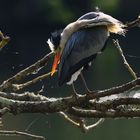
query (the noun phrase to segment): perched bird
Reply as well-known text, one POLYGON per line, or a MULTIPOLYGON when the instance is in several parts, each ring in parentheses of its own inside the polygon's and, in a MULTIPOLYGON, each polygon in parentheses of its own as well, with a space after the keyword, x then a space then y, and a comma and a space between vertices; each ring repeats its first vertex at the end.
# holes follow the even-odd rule
POLYGON ((48 39, 47 44, 48 42, 50 48, 55 54, 51 75, 53 75, 56 69, 58 64, 59 64, 58 71, 58 85, 60 86, 66 83, 70 85, 71 84, 76 80, 78 76, 84 68, 88 67, 98 54, 103 51, 106 42, 111 33, 119 34, 123 36, 125 32, 123 23, 109 15, 105 14, 102 12, 90 12, 82 16, 77 20, 76 21, 69 24, 62 30, 57 31, 53 33, 50 39, 48 39))

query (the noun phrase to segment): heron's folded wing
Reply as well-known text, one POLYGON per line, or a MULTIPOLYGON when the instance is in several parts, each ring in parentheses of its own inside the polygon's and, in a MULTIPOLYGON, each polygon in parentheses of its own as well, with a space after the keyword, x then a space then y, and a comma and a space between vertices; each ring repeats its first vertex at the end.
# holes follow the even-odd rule
POLYGON ((108 32, 106 26, 99 26, 101 27, 88 28, 79 30, 72 34, 71 36, 67 42, 62 53, 60 61, 58 74, 59 78, 59 81, 62 82, 62 83, 67 81, 75 71, 79 70, 82 66, 86 65, 91 59, 90 58, 94 55, 101 51, 108 37, 108 32))

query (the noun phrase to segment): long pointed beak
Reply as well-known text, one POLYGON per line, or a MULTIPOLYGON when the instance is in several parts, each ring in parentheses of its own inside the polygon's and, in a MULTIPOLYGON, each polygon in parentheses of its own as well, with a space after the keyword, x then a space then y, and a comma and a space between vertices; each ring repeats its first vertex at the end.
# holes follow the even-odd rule
POLYGON ((52 77, 55 72, 60 59, 60 52, 56 52, 56 54, 55 54, 53 63, 51 73, 51 75, 52 77))

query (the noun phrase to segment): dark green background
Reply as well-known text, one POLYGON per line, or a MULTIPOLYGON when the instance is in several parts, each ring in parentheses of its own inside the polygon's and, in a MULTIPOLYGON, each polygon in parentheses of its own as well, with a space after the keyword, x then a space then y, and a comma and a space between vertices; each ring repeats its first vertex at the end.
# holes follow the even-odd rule
MULTIPOLYGON (((64 28, 69 23, 75 20, 82 15, 90 11, 93 11, 95 6, 99 6, 102 11, 124 22, 126 22, 137 18, 140 10, 140 0, 67 0, 0 0, 0 30, 7 35, 11 37, 11 41, 0 53, 0 80, 1 82, 24 68, 25 68, 39 59, 49 52, 48 46, 46 42, 53 30, 64 28)), ((36 134, 45 136, 49 140, 54 140, 58 139, 65 140, 88 140, 92 139, 99 140, 105 139, 112 140, 140 140, 140 119, 123 119, 117 120, 109 119, 102 125, 86 134, 81 133, 81 131, 65 121, 57 114, 48 115, 30 114, 14 116, 10 114, 3 117, 4 129, 24 131, 33 120, 38 120, 30 127, 29 132, 36 134)), ((124 66, 118 52, 110 40, 108 47, 100 56, 98 56, 93 66, 89 70, 88 72, 84 73, 90 89, 103 89, 122 84, 128 81, 132 80, 132 78, 124 66)), ((128 61, 139 77, 140 74, 140 58, 128 57, 126 55, 132 55, 140 57, 140 28, 132 28, 126 35, 126 37, 112 36, 115 38, 119 38, 121 46, 125 54, 128 61)), ((36 91, 40 89, 43 84, 45 87, 45 96, 57 97, 71 95, 71 87, 65 86, 60 88, 57 86, 55 77, 51 77, 29 88, 28 91, 36 91)), ((17 140, 19 139, 24 140, 27 138, 15 137, 4 137, 0 136, 0 140, 17 140)), ((77 90, 82 93, 83 89, 83 86, 79 78, 76 84, 77 90)), ((50 66, 47 66, 45 70, 41 70, 40 74, 50 70, 50 66)), ((36 77, 34 75, 28 78, 36 77)))

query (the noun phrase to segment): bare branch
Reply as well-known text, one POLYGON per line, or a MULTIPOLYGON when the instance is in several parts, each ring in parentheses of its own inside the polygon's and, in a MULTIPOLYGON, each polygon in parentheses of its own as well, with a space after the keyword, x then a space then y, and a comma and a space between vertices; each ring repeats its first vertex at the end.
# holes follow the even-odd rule
POLYGON ((20 90, 26 87, 36 83, 39 81, 40 81, 46 78, 51 75, 51 72, 44 74, 33 79, 32 80, 25 83, 19 84, 13 84, 14 90, 15 91, 20 90))
POLYGON ((3 107, 5 108, 0 109, 0 117, 1 117, 6 114, 6 113, 10 111, 7 107, 3 107))
POLYGON ((52 52, 46 55, 41 59, 39 60, 35 63, 23 70, 18 73, 14 76, 3 82, 0 86, 0 91, 5 91, 9 92, 7 91, 12 91, 14 90, 14 86, 11 84, 13 84, 23 79, 30 74, 31 74, 35 71, 36 71, 40 68, 45 66, 47 63, 49 59, 52 54, 52 52))
POLYGON ((132 80, 132 81, 127 83, 120 86, 117 86, 112 88, 99 91, 93 93, 93 96, 91 93, 90 97, 87 98, 91 98, 92 95, 92 98, 96 98, 108 96, 116 94, 119 94, 134 88, 137 87, 139 87, 140 85, 140 78, 135 79, 137 80, 132 80))
POLYGON ((0 49, 1 49, 6 45, 8 45, 6 44, 10 41, 10 37, 6 36, 5 37, 1 31, 0 32, 0 39, 1 37, 0 45, 0 49))
POLYGON ((75 120, 72 118, 67 114, 61 111, 61 112, 58 113, 66 120, 75 126, 79 127, 80 126, 79 122, 76 121, 78 120, 75 120))
POLYGON ((135 27, 140 27, 140 14, 137 19, 133 21, 129 22, 128 21, 125 25, 127 26, 124 28, 129 29, 135 27))
POLYGON ((25 132, 15 131, 17 130, 12 131, 4 130, 0 130, 0 135, 9 136, 22 136, 30 138, 37 140, 45 140, 45 137, 41 136, 39 136, 31 134, 25 132))
POLYGON ((94 110, 106 111, 110 109, 114 109, 112 110, 118 109, 116 108, 122 105, 127 105, 125 106, 131 105, 135 105, 140 106, 140 98, 124 97, 126 98, 118 98, 110 100, 108 100, 101 102, 91 102, 89 103, 90 107, 94 110))
MULTIPOLYGON (((5 97, 0 97, 0 107, 2 108, 6 107, 10 109, 10 112, 14 114, 21 113, 53 113, 67 110, 68 109, 73 106, 80 106, 84 104, 90 100, 97 98, 111 95, 116 94, 122 93, 131 89, 137 86, 138 85, 140 85, 140 78, 137 79, 123 85, 100 91, 98 91, 94 93, 89 95, 90 96, 82 95, 78 96, 77 99, 73 98, 72 96, 68 97, 60 98, 49 98, 43 97, 45 96, 31 94, 31 97, 29 93, 28 93, 20 95, 20 94, 18 95, 9 93, 9 95, 7 94, 2 95, 5 97), (17 99, 19 100, 10 99, 7 97, 13 97, 17 99), (19 101, 21 99, 25 99, 29 101, 19 101), (78 99, 78 103, 77 101, 78 99)), ((127 102, 129 101, 126 98, 127 102)), ((130 103, 132 100, 129 102, 130 103)))
POLYGON ((93 124, 89 125, 85 125, 87 124, 83 121, 81 124, 82 127, 84 132, 86 133, 87 132, 90 130, 95 128, 104 122, 105 119, 104 118, 100 118, 98 121, 93 124))
POLYGON ((62 112, 59 112, 60 115, 69 122, 75 126, 81 129, 81 131, 85 133, 90 130, 96 127, 100 124, 104 122, 104 118, 100 118, 98 121, 91 125, 86 125, 86 123, 84 119, 78 118, 75 116, 71 116, 66 113, 62 112))
POLYGON ((113 40, 113 41, 117 48, 122 57, 125 67, 126 67, 134 79, 138 79, 137 78, 136 74, 130 66, 125 57, 121 48, 118 40, 113 40))
POLYGON ((13 93, 0 92, 0 97, 4 97, 4 98, 16 100, 23 101, 45 101, 43 100, 47 101, 49 99, 46 97, 38 94, 36 95, 32 92, 26 92, 21 94, 13 93))
MULTIPOLYGON (((82 96, 78 98, 78 103, 77 100, 72 97, 63 98, 55 99, 51 98, 47 100, 49 101, 18 101, 10 99, 5 99, 7 98, 0 97, 0 106, 1 108, 6 107, 11 111, 9 112, 14 114, 27 113, 57 113, 57 112, 69 110, 72 107, 80 107, 84 104, 90 100, 90 99, 87 101, 87 97, 86 96, 82 96)), ((140 98, 118 98, 116 99, 104 102, 93 102, 90 107, 90 108, 98 110, 103 111, 103 112, 109 109, 115 109, 118 107, 116 106, 125 105, 140 105, 140 98)), ((72 113, 67 112, 70 114, 72 113)), ((99 116, 102 117, 103 119, 103 116, 99 116)))
POLYGON ((100 118, 97 122, 91 125, 86 126, 86 130, 89 131, 89 130, 94 128, 98 126, 98 125, 103 123, 105 119, 104 118, 100 118))
POLYGON ((81 109, 77 108, 79 109, 73 107, 69 112, 70 113, 73 115, 77 116, 77 117, 92 118, 123 118, 121 117, 128 118, 133 118, 140 117, 140 109, 134 109, 136 110, 131 109, 127 110, 127 109, 122 108, 122 110, 111 110, 105 111, 91 110, 81 109))
POLYGON ((54 99, 55 98, 50 99, 44 96, 40 95, 35 95, 35 94, 30 92, 26 92, 22 94, 10 93, 0 92, 0 97, 4 97, 4 98, 16 100, 23 101, 51 101, 52 99, 53 103, 55 101, 59 103, 59 104, 56 105, 59 105, 60 103, 60 107, 63 103, 63 106, 67 105, 70 106, 77 105, 78 103, 80 104, 85 103, 89 100, 97 98, 111 95, 115 94, 119 94, 129 90, 138 86, 140 86, 140 78, 139 78, 135 80, 131 80, 133 81, 127 83, 120 86, 115 87, 111 88, 98 91, 94 92, 95 93, 88 95, 90 96, 82 95, 81 95, 77 97, 78 101, 77 103, 77 100, 75 98, 71 97, 67 97, 54 99))

